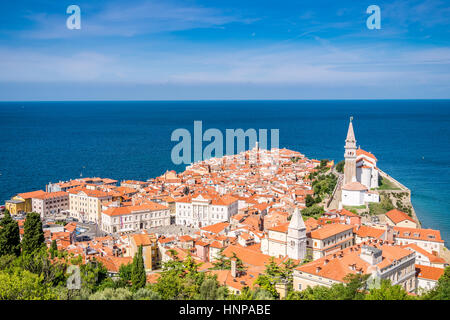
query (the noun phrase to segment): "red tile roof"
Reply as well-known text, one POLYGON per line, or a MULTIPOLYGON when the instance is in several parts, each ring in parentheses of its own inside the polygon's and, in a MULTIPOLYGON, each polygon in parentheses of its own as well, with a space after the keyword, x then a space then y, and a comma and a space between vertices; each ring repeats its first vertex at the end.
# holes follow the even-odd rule
POLYGON ((440 277, 444 274, 445 269, 428 266, 419 265, 415 264, 417 278, 420 278, 430 280, 438 281, 440 277))
POLYGON ((415 221, 407 214, 397 209, 394 209, 387 212, 386 213, 386 217, 387 217, 395 224, 397 224, 405 220, 408 220, 415 223, 415 221))
POLYGON ((318 229, 311 231, 311 238, 323 240, 340 233, 343 232, 353 229, 352 225, 339 224, 335 223, 336 224, 328 224, 318 229))

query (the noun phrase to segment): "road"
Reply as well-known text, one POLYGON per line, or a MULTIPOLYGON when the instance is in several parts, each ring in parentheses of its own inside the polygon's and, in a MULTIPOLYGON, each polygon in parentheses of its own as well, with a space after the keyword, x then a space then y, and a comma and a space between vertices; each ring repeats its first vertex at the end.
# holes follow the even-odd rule
POLYGON ((337 189, 329 206, 325 208, 328 210, 335 209, 335 210, 339 209, 339 203, 341 200, 341 189, 343 181, 343 174, 340 173, 336 171, 335 167, 333 167, 332 172, 336 175, 338 176, 337 187, 337 189))

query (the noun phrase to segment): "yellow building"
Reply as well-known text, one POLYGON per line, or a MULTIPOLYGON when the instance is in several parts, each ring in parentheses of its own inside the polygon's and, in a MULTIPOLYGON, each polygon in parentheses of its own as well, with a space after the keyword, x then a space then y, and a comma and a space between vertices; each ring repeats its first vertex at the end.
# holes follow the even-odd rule
POLYGON ((129 253, 132 258, 137 253, 140 245, 142 245, 144 262, 146 272, 151 271, 160 267, 160 260, 161 262, 160 256, 158 252, 158 247, 157 240, 155 235, 143 234, 134 234, 130 236, 130 251, 129 253))
POLYGON ((34 191, 25 193, 21 193, 15 196, 10 200, 5 201, 5 209, 6 209, 13 215, 24 213, 32 212, 32 200, 33 198, 41 196, 45 194, 46 193, 42 190, 37 190, 39 191, 34 191))

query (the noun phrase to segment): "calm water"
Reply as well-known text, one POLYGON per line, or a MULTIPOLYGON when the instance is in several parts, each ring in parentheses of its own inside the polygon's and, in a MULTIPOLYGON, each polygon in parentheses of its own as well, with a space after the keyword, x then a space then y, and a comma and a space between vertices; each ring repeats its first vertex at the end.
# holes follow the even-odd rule
POLYGON ((0 198, 2 202, 17 193, 46 188, 45 183, 80 177, 97 176, 118 179, 147 179, 161 174, 167 169, 183 170, 185 166, 175 166, 171 161, 170 154, 175 142, 170 141, 171 132, 177 128, 185 128, 193 132, 193 120, 203 120, 203 130, 209 128, 255 128, 280 129, 280 146, 299 151, 311 158, 326 158, 341 160, 349 116, 353 114, 357 144, 376 155, 379 167, 411 189, 413 194, 413 204, 424 227, 439 229, 448 244, 450 237, 450 216, 448 212, 450 201, 450 150, 449 146, 450 130, 450 101, 405 101, 246 101, 220 102, 215 101, 189 102, 44 102, 0 103, 0 198))

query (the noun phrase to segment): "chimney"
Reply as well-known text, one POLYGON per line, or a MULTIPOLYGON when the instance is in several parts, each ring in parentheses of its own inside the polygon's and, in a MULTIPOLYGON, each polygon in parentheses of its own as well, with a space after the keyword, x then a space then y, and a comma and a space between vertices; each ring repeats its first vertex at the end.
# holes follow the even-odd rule
POLYGON ((236 259, 234 258, 232 259, 231 260, 231 274, 233 278, 236 278, 237 274, 236 265, 236 259))
POLYGON ((388 225, 387 224, 387 228, 385 233, 384 234, 384 239, 382 239, 390 242, 393 242, 394 240, 394 231, 392 226, 388 225))

